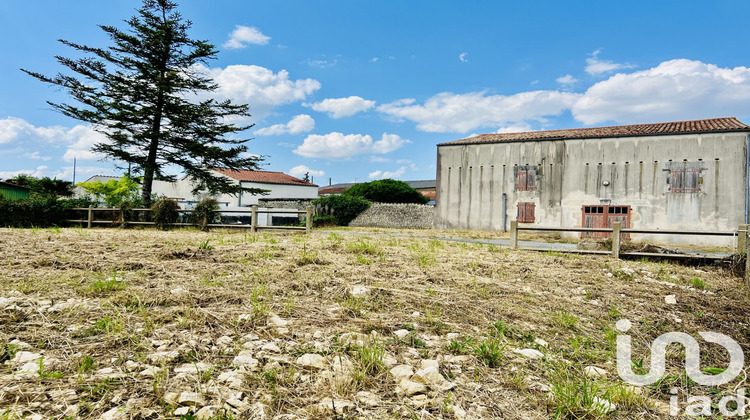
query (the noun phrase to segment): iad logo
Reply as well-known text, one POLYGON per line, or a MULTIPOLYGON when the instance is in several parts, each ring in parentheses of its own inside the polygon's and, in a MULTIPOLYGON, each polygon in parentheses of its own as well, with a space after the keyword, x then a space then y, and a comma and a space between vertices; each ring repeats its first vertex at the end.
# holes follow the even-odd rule
MULTIPOLYGON (((666 349, 669 344, 676 343, 681 344, 685 350, 685 369, 688 377, 699 385, 715 387, 726 383, 734 379, 741 373, 744 366, 744 354, 742 349, 736 341, 723 334, 712 332, 702 332, 698 333, 705 341, 718 344, 728 351, 730 358, 730 363, 725 371, 717 375, 704 374, 700 367, 700 345, 694 338, 687 334, 678 332, 670 332, 657 337, 651 346, 651 360, 649 373, 643 374, 633 373, 631 359, 631 339, 629 335, 621 334, 617 336, 617 371, 621 378, 628 383, 641 386, 653 384, 664 376, 666 369, 666 349)), ((743 387, 736 396, 725 396, 718 404, 720 413, 725 416, 745 415, 746 400, 743 387), (731 410, 727 407, 730 401, 734 401, 737 405, 737 410, 731 410)), ((711 399, 706 396, 692 396, 687 399, 687 403, 695 403, 686 408, 686 415, 711 415, 711 399)), ((616 328, 623 333, 628 332, 632 326, 631 322, 625 318, 616 322, 616 328)), ((679 415, 679 408, 676 395, 670 399, 670 415, 679 415)), ((676 394, 678 390, 672 389, 672 395, 676 394)))

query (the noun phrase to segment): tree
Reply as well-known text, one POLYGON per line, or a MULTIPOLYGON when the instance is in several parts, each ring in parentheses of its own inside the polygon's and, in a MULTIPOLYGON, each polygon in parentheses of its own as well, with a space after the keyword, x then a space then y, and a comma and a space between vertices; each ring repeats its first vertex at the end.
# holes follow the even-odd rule
POLYGON ((93 125, 107 140, 96 144, 92 149, 120 163, 131 164, 136 174, 142 174, 142 200, 150 206, 153 181, 157 179, 174 181, 177 177, 166 172, 172 167, 180 167, 196 184, 195 190, 236 194, 242 191, 257 195, 261 191, 243 187, 210 171, 215 167, 234 169, 257 169, 260 156, 245 157, 247 139, 233 138, 235 134, 253 126, 238 126, 230 122, 249 115, 247 104, 237 105, 228 100, 219 102, 212 99, 199 100, 219 88, 212 80, 202 75, 198 68, 216 58, 217 50, 208 42, 189 38, 187 32, 191 25, 176 10, 177 4, 170 0, 145 0, 137 15, 126 21, 129 28, 127 32, 111 26, 99 25, 113 43, 112 47, 100 48, 59 40, 63 44, 83 53, 84 58, 74 59, 56 56, 57 61, 75 74, 59 74, 50 77, 24 69, 20 70, 42 81, 62 88, 81 105, 48 102, 54 109, 67 116, 93 125))
POLYGON ((71 188, 73 187, 72 182, 47 177, 39 178, 32 176, 23 174, 19 174, 14 177, 7 180, 7 182, 26 187, 30 189, 30 198, 37 198, 69 197, 73 195, 71 188))
POLYGON ((410 203, 425 204, 430 200, 405 182, 391 179, 383 179, 354 185, 345 191, 342 195, 349 196, 357 196, 373 202, 390 203, 410 203))
POLYGON ((83 188, 86 193, 94 195, 98 199, 104 201, 106 206, 112 208, 117 207, 125 201, 131 201, 137 197, 138 185, 136 181, 126 176, 122 176, 119 180, 111 179, 106 182, 97 181, 93 182, 83 182, 76 185, 83 188))

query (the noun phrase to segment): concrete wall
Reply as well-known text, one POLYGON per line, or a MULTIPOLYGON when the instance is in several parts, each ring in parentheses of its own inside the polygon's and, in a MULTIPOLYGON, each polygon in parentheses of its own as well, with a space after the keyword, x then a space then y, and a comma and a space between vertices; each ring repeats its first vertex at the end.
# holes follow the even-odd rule
MULTIPOLYGON (((438 151, 438 189, 436 227, 466 229, 503 230, 503 193, 506 197, 506 229, 511 220, 515 220, 518 202, 532 202, 536 204, 535 224, 545 226, 580 227, 582 223, 582 206, 604 204, 632 206, 631 223, 632 228, 699 230, 735 230, 745 217, 745 191, 746 133, 709 133, 704 134, 542 141, 532 141, 439 146, 438 151), (669 167, 685 164, 700 168, 700 192, 684 193, 669 192, 669 167), (538 166, 535 191, 518 191, 516 169, 524 165, 538 166)), ((698 237, 654 235, 640 239, 677 243, 724 243, 730 240, 716 237, 698 237)))
POLYGON ((403 229, 413 228, 418 229, 428 229, 433 227, 435 216, 435 207, 430 205, 410 204, 378 203, 372 203, 371 207, 356 217, 348 226, 362 227, 400 228, 403 229))

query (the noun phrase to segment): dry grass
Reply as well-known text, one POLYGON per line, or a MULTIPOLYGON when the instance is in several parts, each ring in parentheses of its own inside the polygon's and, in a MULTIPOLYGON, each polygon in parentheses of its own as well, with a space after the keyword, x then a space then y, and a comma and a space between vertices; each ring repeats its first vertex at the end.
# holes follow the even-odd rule
MULTIPOLYGON (((138 409, 160 416, 170 416, 175 407, 164 399, 168 393, 191 390, 216 398, 212 390, 219 372, 232 370, 232 359, 242 348, 242 337, 251 333, 282 345, 283 354, 291 359, 308 352, 351 358, 356 370, 348 381, 318 381, 314 374, 300 374, 293 363, 246 375, 242 398, 267 404, 272 415, 289 413, 308 418, 317 417, 310 407, 325 397, 352 401, 358 406, 346 416, 365 418, 452 418, 456 406, 479 418, 580 418, 584 417, 661 418, 658 402, 668 403, 672 386, 697 395, 711 395, 682 378, 681 349, 669 347, 669 376, 658 385, 634 392, 622 386, 615 369, 614 324, 620 317, 631 320, 636 359, 649 357, 645 344, 667 331, 717 331, 731 336, 747 349, 750 338, 747 316, 750 306, 737 277, 713 267, 696 268, 663 263, 619 261, 606 257, 541 253, 427 239, 279 233, 118 230, 49 229, 5 230, 0 231, 0 295, 21 302, 0 312, 0 362, 6 352, 17 351, 8 343, 18 339, 45 356, 44 376, 18 377, 9 365, 0 365, 0 405, 18 413, 60 417, 70 405, 79 405, 79 416, 95 416, 134 399, 138 409), (418 364, 419 359, 441 359, 441 373, 457 387, 450 392, 429 392, 426 402, 396 395, 394 381, 380 364, 381 351, 402 363, 418 364), (179 358, 162 364, 166 371, 151 379, 126 368, 126 361, 147 364, 149 354, 166 349, 179 351, 179 358), (605 415, 580 398, 582 389, 617 403, 617 412, 605 415), (357 348, 337 342, 338 335, 351 332, 371 334, 373 347, 357 348), (194 381, 174 373, 174 366, 199 362, 211 367, 194 381), (582 371, 589 364, 607 369, 607 378, 584 381, 582 371), (513 348, 539 348, 546 356, 540 360, 520 359, 513 348), (381 399, 375 407, 357 403, 355 393, 369 390, 381 399), (291 321, 287 332, 279 332, 266 323, 273 313, 291 321), (50 391, 75 390, 70 400, 49 398, 50 391), (368 295, 352 296, 352 286, 367 286, 368 295), (678 305, 665 305, 664 295, 677 294, 678 305), (223 335, 232 338, 228 348, 216 348, 223 335), (392 332, 404 328, 412 333, 398 340, 392 332), (70 305, 57 312, 47 307, 69 301, 70 305), (449 362, 452 355, 469 356, 465 362, 449 362), (536 383, 550 386, 551 392, 539 391, 536 383), (540 346, 534 339, 547 340, 549 348, 540 346)), ((706 345, 702 354, 704 366, 724 367, 728 359, 720 349, 706 345)), ((732 382, 717 391, 722 393, 743 384, 732 382)))

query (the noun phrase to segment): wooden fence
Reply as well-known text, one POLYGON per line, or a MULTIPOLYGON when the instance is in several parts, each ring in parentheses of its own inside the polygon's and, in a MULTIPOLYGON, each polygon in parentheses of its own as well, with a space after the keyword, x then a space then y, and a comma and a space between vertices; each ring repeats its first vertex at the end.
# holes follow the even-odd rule
MULTIPOLYGON (((216 210, 215 213, 221 214, 225 213, 232 214, 251 214, 251 224, 208 224, 207 227, 218 228, 242 228, 249 229, 253 232, 264 229, 304 230, 306 233, 310 233, 313 227, 312 214, 313 216, 312 207, 308 206, 305 210, 276 210, 272 209, 262 210, 258 209, 258 206, 253 206, 248 210, 216 210), (305 226, 270 226, 258 224, 258 214, 283 214, 306 215, 305 226)), ((86 211, 87 219, 70 219, 65 221, 72 223, 85 224, 87 228, 91 228, 95 225, 113 224, 117 220, 96 220, 95 213, 120 213, 120 220, 122 220, 121 210, 117 208, 98 208, 91 206, 87 208, 74 208, 69 210, 74 211, 86 211)), ((127 221, 122 221, 122 225, 155 225, 152 221, 127 221)), ((191 223, 178 222, 171 225, 173 226, 196 226, 191 223)), ((143 208, 131 209, 132 212, 151 212, 151 209, 143 208)), ((185 210, 179 209, 178 213, 192 213, 194 210, 185 210)))
MULTIPOLYGON (((611 233, 612 243, 612 247, 610 251, 585 251, 591 253, 606 254, 610 254, 616 258, 619 258, 621 254, 621 240, 622 234, 632 233, 653 234, 690 235, 713 236, 738 236, 738 251, 741 253, 747 253, 747 248, 750 243, 747 239, 748 232, 747 225, 740 225, 737 231, 693 231, 671 230, 622 228, 621 222, 614 222, 612 228, 592 228, 574 227, 570 228, 556 227, 526 226, 519 226, 518 221, 511 221, 510 240, 510 245, 513 249, 518 247, 518 231, 576 232, 602 232, 611 233)), ((696 255, 667 254, 636 252, 630 252, 626 255, 631 255, 649 257, 653 257, 657 256, 662 257, 669 256, 691 258, 696 258, 696 255)))

